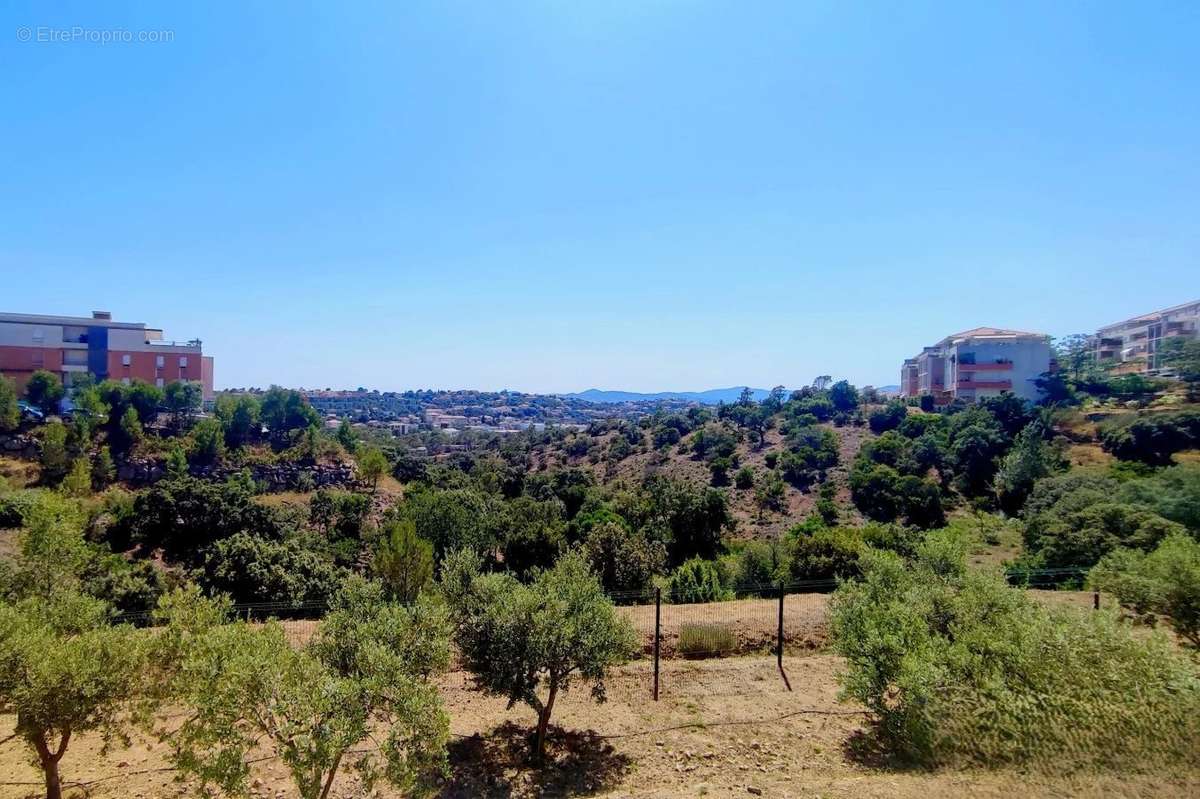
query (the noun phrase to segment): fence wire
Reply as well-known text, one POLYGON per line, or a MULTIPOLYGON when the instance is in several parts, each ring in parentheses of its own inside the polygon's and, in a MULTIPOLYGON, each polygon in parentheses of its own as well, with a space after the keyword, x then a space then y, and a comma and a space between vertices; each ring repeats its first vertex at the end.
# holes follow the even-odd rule
MULTIPOLYGON (((674 603, 669 592, 656 589, 609 593, 618 613, 630 620, 639 644, 630 662, 612 671, 605 681, 608 694, 631 699, 669 695, 731 695, 790 690, 787 663, 822 650, 828 641, 829 599, 838 582, 831 580, 771 585, 742 586, 735 590, 731 600, 703 603, 674 603), (720 666, 710 662, 721 658, 720 666)), ((290 644, 302 648, 315 636, 328 607, 322 602, 266 602, 237 604, 231 609, 235 618, 251 623, 279 622, 290 644)), ((1056 587, 1082 578, 1083 569, 1013 570, 1007 575, 1011 583, 1031 588, 1056 587)), ((155 622, 149 612, 115 616, 114 622, 150 626, 155 622)), ((1098 594, 1086 597, 1088 605, 1099 606, 1098 594)), ((459 688, 469 690, 468 679, 459 688)))

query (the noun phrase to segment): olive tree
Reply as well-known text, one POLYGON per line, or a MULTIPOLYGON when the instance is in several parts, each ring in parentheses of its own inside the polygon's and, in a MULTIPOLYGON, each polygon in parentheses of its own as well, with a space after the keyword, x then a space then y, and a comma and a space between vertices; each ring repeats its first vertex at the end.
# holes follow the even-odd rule
POLYGON ((449 556, 443 566, 443 584, 451 609, 457 643, 467 668, 474 676, 477 686, 487 692, 507 697, 509 708, 522 701, 538 714, 534 751, 536 761, 544 758, 546 733, 558 692, 568 690, 576 676, 592 682, 591 694, 598 703, 605 700, 604 678, 608 668, 626 660, 636 646, 636 637, 628 620, 618 614, 589 568, 583 555, 575 550, 566 554, 550 570, 534 570, 530 584, 523 584, 508 573, 480 574, 481 558, 471 550, 461 550, 449 556))
POLYGON ((24 514, 24 526, 18 537, 16 556, 8 570, 6 591, 12 601, 0 603, 0 713, 16 716, 16 735, 32 750, 44 775, 47 799, 60 799, 62 792, 60 765, 75 734, 100 731, 105 747, 117 741, 126 743, 131 726, 148 718, 148 707, 144 702, 149 685, 144 638, 130 627, 108 625, 110 609, 105 602, 83 594, 81 578, 93 556, 81 533, 83 516, 75 502, 44 491, 24 514))
MULTIPOLYGON (((205 789, 212 786, 229 793, 244 793, 249 772, 249 758, 259 744, 266 744, 289 770, 299 795, 305 799, 327 798, 341 768, 353 761, 367 792, 381 778, 407 793, 420 792, 447 769, 448 720, 431 678, 449 667, 448 629, 444 611, 424 597, 411 607, 385 602, 379 585, 355 579, 344 588, 314 639, 304 648, 295 648, 278 622, 257 626, 241 622, 213 627, 176 636, 174 685, 189 714, 177 729, 165 732, 176 768, 199 779, 205 789), (375 747, 360 747, 381 730, 387 736, 375 747)), ((196 614, 178 613, 187 620, 196 614)))
POLYGON ((106 748, 116 741, 128 746, 128 732, 135 723, 147 717, 147 709, 139 702, 145 695, 145 642, 132 627, 106 625, 106 604, 74 592, 64 592, 51 599, 31 596, 12 604, 0 604, 0 712, 16 716, 16 735, 32 750, 43 773, 47 799, 62 798, 61 762, 74 735, 98 730, 106 748))

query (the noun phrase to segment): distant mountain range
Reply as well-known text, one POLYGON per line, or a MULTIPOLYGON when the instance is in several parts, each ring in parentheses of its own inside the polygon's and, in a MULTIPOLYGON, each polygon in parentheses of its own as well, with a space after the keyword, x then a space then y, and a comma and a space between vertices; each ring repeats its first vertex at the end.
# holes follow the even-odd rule
MULTIPOLYGON (((693 392, 666 392, 646 393, 611 390, 590 389, 582 392, 567 394, 562 396, 598 403, 614 403, 668 401, 688 401, 714 405, 720 402, 732 403, 737 401, 743 390, 742 386, 693 392)), ((770 394, 767 389, 752 389, 755 400, 762 400, 770 394)))

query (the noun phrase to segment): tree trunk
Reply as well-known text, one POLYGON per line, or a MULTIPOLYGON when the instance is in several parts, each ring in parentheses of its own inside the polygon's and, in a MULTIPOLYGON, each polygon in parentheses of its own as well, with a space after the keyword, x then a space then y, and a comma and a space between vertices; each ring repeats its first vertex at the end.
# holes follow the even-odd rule
POLYGON ((43 764, 46 792, 46 799, 62 799, 62 795, 61 780, 58 768, 58 762, 53 760, 43 764))
POLYGON ((557 680, 552 678, 550 684, 549 694, 545 704, 539 713, 535 747, 535 761, 539 764, 544 763, 545 749, 545 736, 558 689, 557 680))
POLYGON ((320 799, 327 799, 342 759, 342 753, 339 753, 335 758, 331 766, 324 784, 323 789, 320 794, 320 799))
POLYGON ((57 752, 51 752, 45 738, 44 734, 38 733, 31 737, 39 759, 39 763, 43 771, 46 790, 46 799, 62 799, 61 779, 58 766, 60 760, 70 733, 65 734, 57 752))

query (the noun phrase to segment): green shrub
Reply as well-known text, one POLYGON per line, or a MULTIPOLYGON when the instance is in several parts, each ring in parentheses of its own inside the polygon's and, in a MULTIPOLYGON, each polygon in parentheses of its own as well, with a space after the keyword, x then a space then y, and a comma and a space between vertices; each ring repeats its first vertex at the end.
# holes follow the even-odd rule
POLYGON ((753 488, 755 484, 754 473, 750 466, 744 466, 736 473, 735 480, 735 487, 741 490, 745 490, 753 488))
POLYGON ((841 585, 833 599, 831 623, 836 649, 847 659, 844 694, 865 704, 878 718, 880 741, 898 756, 924 766, 1003 765, 1045 766, 1057 772, 1083 767, 1143 767, 1150 762, 1200 764, 1200 683, 1195 664, 1160 637, 1136 637, 1112 614, 1043 608, 998 575, 966 570, 963 538, 936 532, 921 547, 913 563, 894 554, 868 551, 862 557, 864 578, 841 585))
POLYGON ((766 587, 775 585, 786 576, 790 553, 788 546, 785 541, 774 540, 766 542, 758 541, 746 542, 732 557, 731 582, 738 591, 754 591, 766 587))
POLYGON ((732 592, 723 586, 717 565, 714 561, 706 560, 697 557, 686 561, 672 572, 669 581, 669 598, 672 603, 681 604, 688 604, 724 601, 734 598, 732 592))
POLYGON ((860 572, 859 559, 865 544, 860 530, 852 528, 841 528, 827 529, 821 528, 808 535, 802 532, 796 535, 788 574, 793 581, 819 581, 858 576, 860 572))
POLYGON ((683 623, 680 629, 678 648, 679 653, 685 657, 721 657, 733 653, 737 644, 736 637, 730 625, 717 623, 683 623))
POLYGON ((27 515, 37 502, 41 491, 36 489, 27 489, 12 492, 0 497, 0 528, 20 528, 24 523, 27 515))
POLYGON ((1193 646, 1200 647, 1200 542, 1181 532, 1165 538, 1154 551, 1147 554, 1135 550, 1119 549, 1106 556, 1090 571, 1089 582, 1096 590, 1114 594, 1122 605, 1151 623, 1159 616, 1165 617, 1176 632, 1193 646))
POLYGON ((630 531, 623 522, 616 520, 604 520, 592 526, 582 544, 581 549, 592 570, 597 576, 606 592, 621 593, 644 592, 649 586, 654 575, 661 571, 666 561, 666 548, 661 542, 648 539, 642 531, 630 531))
POLYGON ((286 604, 298 608, 307 603, 325 604, 339 589, 345 573, 319 553, 307 548, 297 539, 280 542, 244 533, 238 533, 220 540, 207 550, 202 567, 195 572, 195 578, 211 594, 226 593, 237 603, 264 602, 286 604))
POLYGON ((905 419, 907 414, 907 406, 899 400, 892 400, 883 407, 872 411, 868 417, 868 424, 872 432, 879 434, 898 428, 905 419))
POLYGON ((1088 491, 1082 495, 1070 495, 1049 511, 1038 514, 1026 525, 1025 540, 1027 550, 1042 567, 1059 567, 1092 566, 1108 553, 1120 547, 1149 550, 1170 534, 1183 531, 1184 527, 1140 506, 1099 499, 1083 504, 1091 495, 1088 491))

